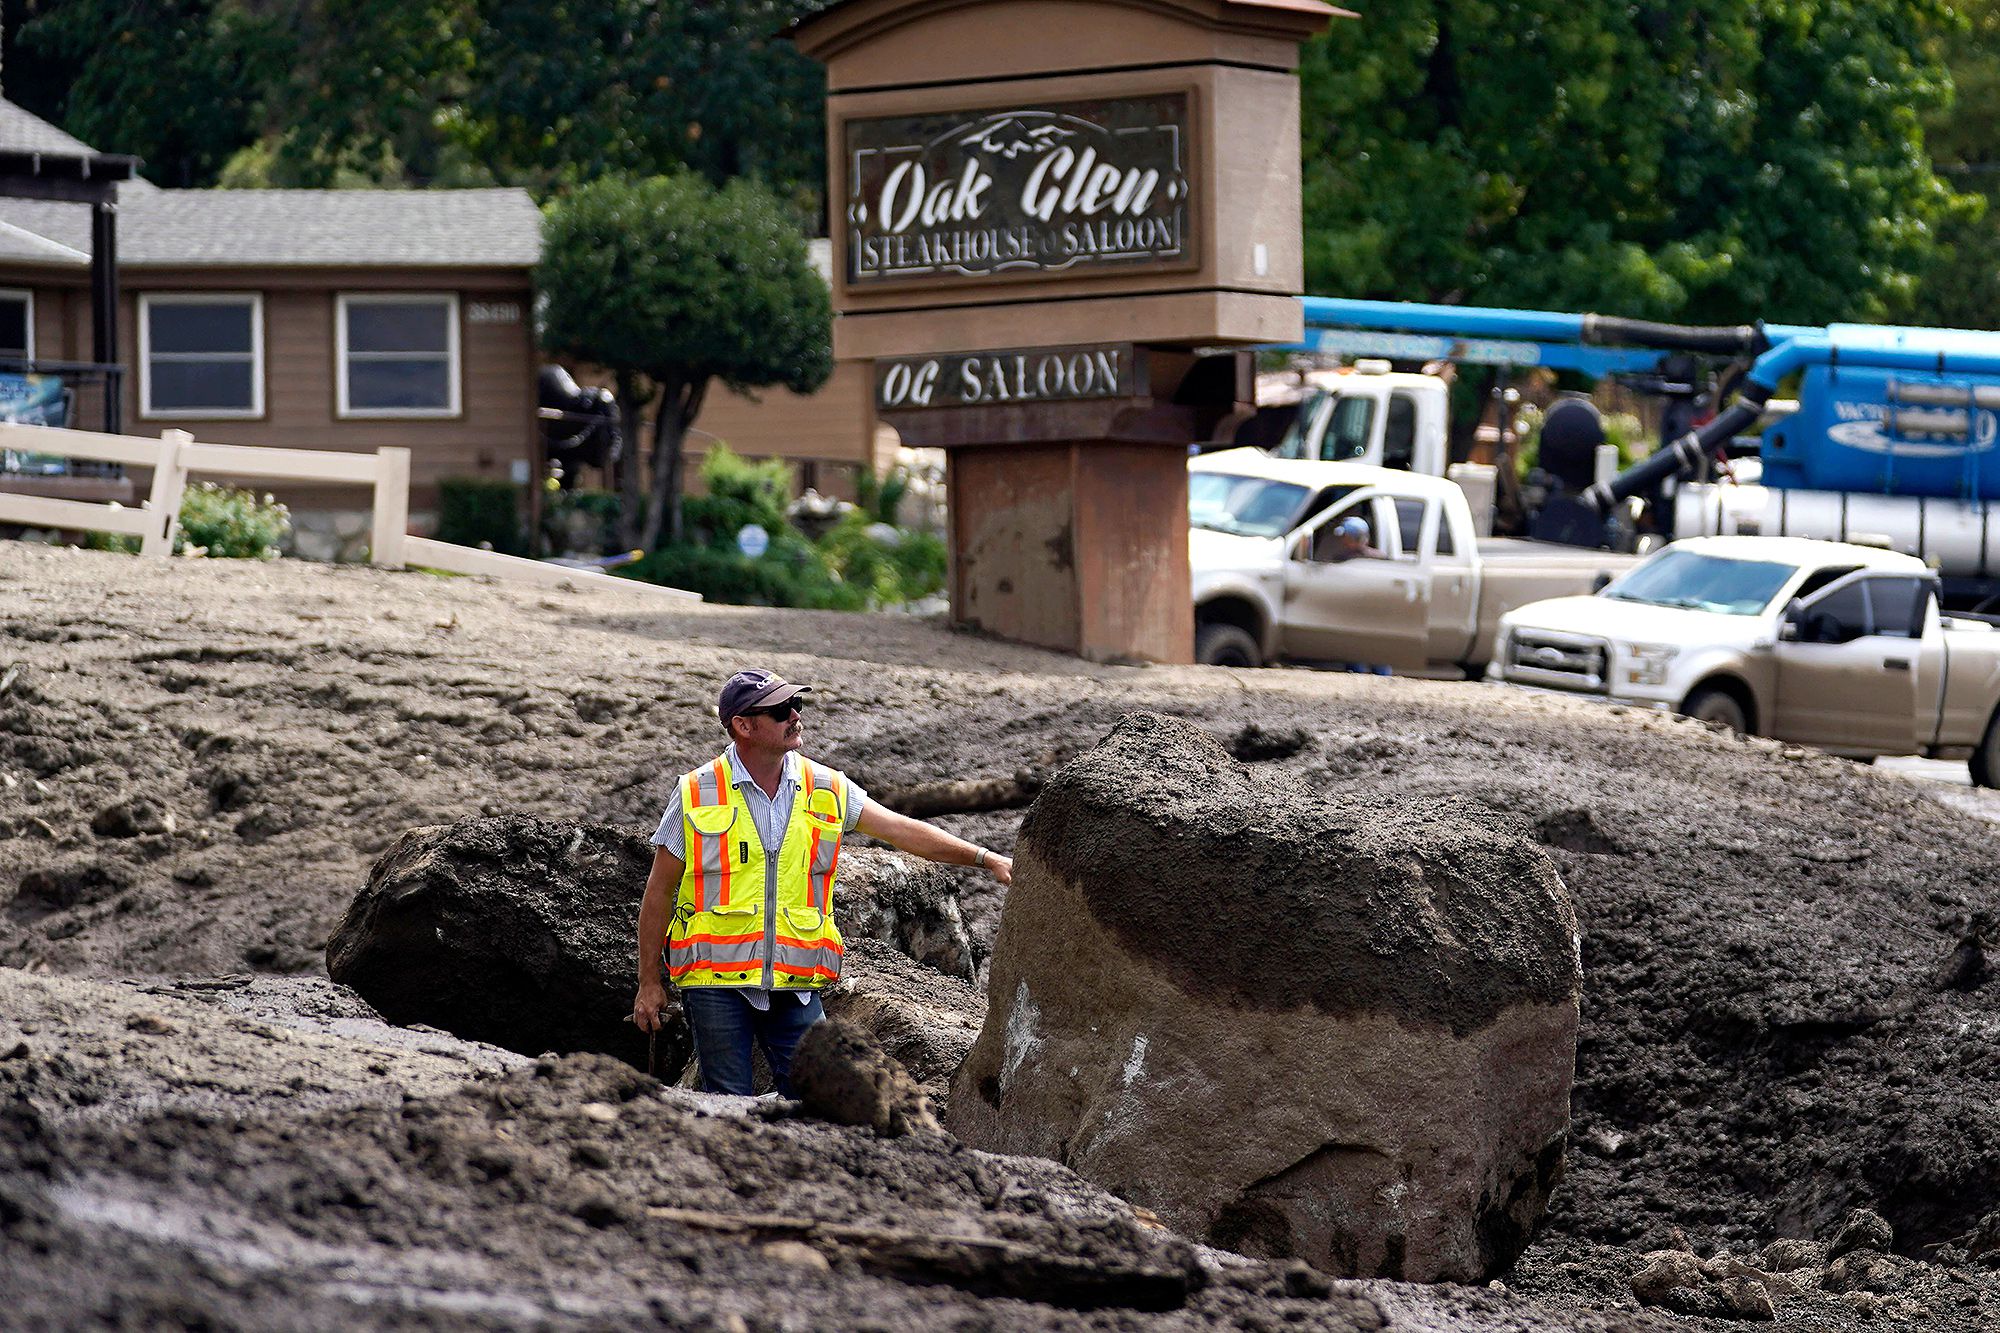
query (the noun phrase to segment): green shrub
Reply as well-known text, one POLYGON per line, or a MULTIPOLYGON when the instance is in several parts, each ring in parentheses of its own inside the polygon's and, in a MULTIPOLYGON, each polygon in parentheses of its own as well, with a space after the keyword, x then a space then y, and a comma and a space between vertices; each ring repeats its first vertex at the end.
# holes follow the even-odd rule
POLYGON ((545 493, 542 528, 546 544, 551 551, 605 554, 618 548, 618 521, 622 508, 622 497, 612 490, 576 488, 571 490, 551 489, 545 493))
MULTIPOLYGON (((276 559, 292 528, 289 508, 267 494, 261 497, 249 491, 208 482, 195 482, 184 490, 174 551, 179 555, 193 550, 214 558, 276 559)), ((120 534, 90 533, 85 544, 91 549, 136 553, 140 548, 138 538, 120 534)))
POLYGON ((684 522, 690 541, 698 544, 734 547, 737 532, 747 524, 757 524, 774 536, 789 526, 784 513, 791 496, 792 472, 790 466, 778 458, 759 461, 746 460, 718 441, 703 459, 702 475, 707 495, 687 497, 684 503, 684 522))
POLYGON ((460 477, 442 479, 439 490, 438 540, 473 547, 488 546, 499 553, 526 554, 522 516, 523 487, 510 481, 490 478, 460 477))
POLYGON ((870 606, 894 605, 930 595, 942 590, 946 569, 946 548, 940 539, 929 533, 899 529, 896 542, 879 541, 870 530, 878 525, 859 510, 843 519, 820 543, 820 547, 844 583, 863 592, 870 606))
POLYGON ((946 557, 944 543, 929 533, 903 532, 895 543, 881 541, 869 531, 874 516, 859 509, 843 518, 818 543, 810 540, 784 517, 791 486, 791 468, 781 460, 749 461, 717 443, 704 460, 703 475, 709 494, 685 500, 688 541, 658 549, 617 573, 701 593, 706 599, 725 603, 819 609, 860 610, 900 603, 938 591, 943 585, 946 557), (744 556, 735 544, 739 530, 754 522, 770 536, 769 549, 755 559, 744 556))

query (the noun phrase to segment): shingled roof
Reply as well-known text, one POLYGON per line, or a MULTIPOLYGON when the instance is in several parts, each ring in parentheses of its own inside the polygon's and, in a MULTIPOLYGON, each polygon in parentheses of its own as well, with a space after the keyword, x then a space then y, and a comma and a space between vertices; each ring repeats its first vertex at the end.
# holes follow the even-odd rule
POLYGON ((55 156, 82 158, 98 156, 97 151, 59 128, 9 101, 0 97, 0 151, 43 153, 55 156))
MULTIPOLYGON (((119 268, 174 267, 531 267, 540 259, 540 213, 527 191, 509 188, 448 190, 165 190, 137 178, 117 184, 119 268)), ((0 198, 0 262, 87 267, 92 238, 89 205, 20 198, 0 198)), ((0 153, 29 153, 69 159, 98 159, 97 150, 13 103, 0 98, 0 153)))
MULTIPOLYGON (((527 192, 517 189, 418 190, 121 190, 117 218, 120 269, 155 267, 530 267, 540 260, 540 214, 527 192)), ((90 244, 89 210, 78 205, 0 198, 0 221, 86 255, 90 244)))

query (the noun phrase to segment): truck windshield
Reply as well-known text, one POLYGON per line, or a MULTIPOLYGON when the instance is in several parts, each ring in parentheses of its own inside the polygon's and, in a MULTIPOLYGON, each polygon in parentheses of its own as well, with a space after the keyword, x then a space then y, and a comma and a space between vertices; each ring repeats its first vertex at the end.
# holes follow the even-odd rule
POLYGON ((1323 390, 1313 389, 1299 403, 1279 442, 1268 451, 1277 458, 1304 459, 1311 457, 1310 446, 1316 424, 1321 420, 1331 401, 1331 395, 1323 390))
POLYGON ((1276 537, 1286 532, 1309 494, 1306 487, 1254 477, 1219 473, 1191 473, 1189 477, 1189 520, 1192 526, 1243 536, 1276 537))
POLYGON ((1322 442, 1321 457, 1332 462, 1364 459, 1369 447, 1376 404, 1374 398, 1363 396, 1342 396, 1335 403, 1331 419, 1322 442))
POLYGON ((1722 557, 1671 547, 1657 557, 1637 567, 1602 590, 1601 596, 1671 607, 1735 615, 1754 615, 1764 610, 1796 571, 1793 565, 1722 557))

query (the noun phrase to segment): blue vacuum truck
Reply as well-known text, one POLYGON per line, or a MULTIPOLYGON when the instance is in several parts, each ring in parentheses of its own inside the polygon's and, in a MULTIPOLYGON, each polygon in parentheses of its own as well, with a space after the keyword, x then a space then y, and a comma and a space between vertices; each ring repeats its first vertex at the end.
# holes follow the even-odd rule
POLYGON ((1670 397, 1665 440, 1655 453, 1618 475, 1578 487, 1561 499, 1572 540, 1595 545, 1609 518, 1635 496, 1650 501, 1652 526, 1666 538, 1706 535, 1802 536, 1882 545, 1920 557, 1939 571, 1948 608, 1992 612, 2000 605, 2000 333, 1844 324, 1820 327, 1766 324, 1703 327, 1537 311, 1306 298, 1307 347, 1323 350, 1317 330, 1338 338, 1362 331, 1405 340, 1409 354, 1615 374, 1670 397), (1762 461, 1755 485, 1706 479, 1746 455, 1762 461))

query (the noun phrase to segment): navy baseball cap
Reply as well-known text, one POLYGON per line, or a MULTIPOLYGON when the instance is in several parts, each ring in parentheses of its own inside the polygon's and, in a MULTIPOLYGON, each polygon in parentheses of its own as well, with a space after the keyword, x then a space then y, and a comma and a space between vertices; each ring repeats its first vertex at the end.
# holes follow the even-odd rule
POLYGON ((751 669, 735 673, 726 683, 720 693, 717 710, 719 719, 726 725, 731 718, 753 709, 781 704, 813 688, 788 683, 771 671, 751 669))

